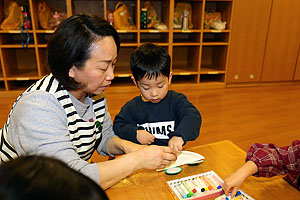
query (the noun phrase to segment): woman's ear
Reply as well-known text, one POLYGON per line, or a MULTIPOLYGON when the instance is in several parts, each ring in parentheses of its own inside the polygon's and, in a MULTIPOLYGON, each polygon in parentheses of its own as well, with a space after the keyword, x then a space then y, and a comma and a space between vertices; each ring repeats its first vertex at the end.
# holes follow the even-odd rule
POLYGON ((68 72, 69 76, 69 77, 74 78, 75 78, 75 74, 77 69, 74 65, 69 69, 69 74, 68 72))
POLYGON ((169 75, 169 80, 168 81, 170 85, 171 83, 173 73, 171 71, 169 75))
POLYGON ((134 77, 132 75, 131 78, 133 82, 136 86, 138 86, 136 81, 134 77))

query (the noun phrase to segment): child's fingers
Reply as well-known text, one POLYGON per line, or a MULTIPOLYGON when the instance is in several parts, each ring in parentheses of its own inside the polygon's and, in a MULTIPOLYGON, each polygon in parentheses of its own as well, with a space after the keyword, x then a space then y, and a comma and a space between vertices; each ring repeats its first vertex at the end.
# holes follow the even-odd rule
POLYGON ((236 187, 234 187, 231 193, 231 198, 234 198, 238 190, 238 188, 236 187))
POLYGON ((183 145, 179 144, 177 146, 179 152, 182 151, 182 146, 183 145))
POLYGON ((224 192, 226 196, 228 196, 230 191, 230 187, 227 186, 226 182, 225 182, 222 187, 224 192))

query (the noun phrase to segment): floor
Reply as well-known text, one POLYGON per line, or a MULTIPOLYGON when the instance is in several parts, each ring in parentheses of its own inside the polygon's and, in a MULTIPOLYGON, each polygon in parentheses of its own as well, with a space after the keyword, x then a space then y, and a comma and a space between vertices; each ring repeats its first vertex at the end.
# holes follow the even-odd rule
MULTIPOLYGON (((178 87, 173 85, 171 89, 184 93, 200 112, 203 119, 200 135, 197 140, 187 143, 186 147, 210 143, 223 140, 230 140, 246 151, 252 143, 258 142, 263 143, 274 143, 281 146, 287 145, 296 139, 300 139, 300 84, 288 85, 281 85, 250 87, 226 88, 212 88, 196 87, 187 85, 178 87)), ((117 114, 122 105, 135 96, 140 94, 135 87, 121 88, 117 88, 110 87, 106 92, 109 110, 112 118, 117 114)), ((17 96, 15 95, 0 94, 0 125, 2 126, 5 122, 10 109, 17 96)))

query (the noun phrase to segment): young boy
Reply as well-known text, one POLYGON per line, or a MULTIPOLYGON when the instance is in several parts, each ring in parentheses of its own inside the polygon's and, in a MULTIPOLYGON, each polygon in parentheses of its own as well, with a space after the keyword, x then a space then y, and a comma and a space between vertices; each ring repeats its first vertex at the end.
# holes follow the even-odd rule
POLYGON ((130 62, 131 70, 133 75, 132 79, 134 83, 140 91, 141 95, 134 98, 123 106, 119 114, 115 116, 113 127, 115 134, 124 139, 137 143, 147 145, 151 144, 168 146, 172 148, 177 154, 182 150, 182 146, 188 141, 195 140, 199 135, 201 123, 201 116, 199 112, 187 99, 185 95, 167 89, 171 81, 172 75, 170 71, 170 57, 166 51, 161 47, 151 44, 143 44, 132 53, 130 62))
POLYGON ((231 191, 231 198, 235 195, 241 185, 246 178, 251 175, 262 177, 270 177, 278 175, 286 175, 284 179, 299 190, 300 190, 300 140, 294 140, 290 146, 280 147, 273 144, 261 144, 257 143, 252 145, 247 153, 246 161, 247 161, 244 165, 235 172, 225 178, 223 186, 222 186, 225 193, 227 196, 231 191))

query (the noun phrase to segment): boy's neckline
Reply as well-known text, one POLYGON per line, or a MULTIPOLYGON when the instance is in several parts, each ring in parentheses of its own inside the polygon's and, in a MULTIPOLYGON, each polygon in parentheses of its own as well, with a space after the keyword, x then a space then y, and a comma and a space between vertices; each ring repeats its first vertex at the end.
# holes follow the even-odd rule
POLYGON ((143 101, 146 102, 150 102, 150 101, 144 98, 142 94, 140 95, 143 101))

